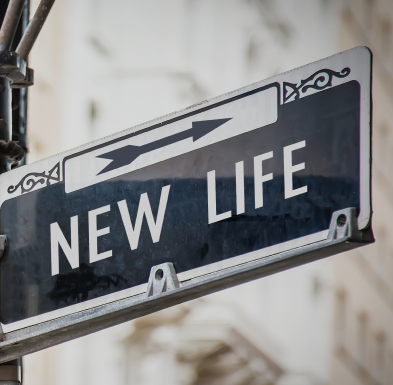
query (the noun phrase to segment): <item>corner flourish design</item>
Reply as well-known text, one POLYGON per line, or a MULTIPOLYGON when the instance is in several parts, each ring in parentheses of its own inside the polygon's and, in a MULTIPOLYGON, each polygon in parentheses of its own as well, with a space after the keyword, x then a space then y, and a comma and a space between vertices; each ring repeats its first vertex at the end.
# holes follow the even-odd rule
POLYGON ((34 189, 37 184, 46 184, 46 186, 49 186, 51 181, 56 183, 60 181, 60 161, 52 169, 47 172, 35 173, 35 172, 27 174, 22 178, 18 184, 9 186, 7 190, 8 194, 14 193, 20 186, 22 194, 30 191, 34 189))
POLYGON ((300 93, 306 93, 309 89, 322 90, 328 87, 332 87, 332 79, 335 77, 339 78, 343 78, 349 75, 351 71, 349 67, 346 67, 339 72, 328 69, 323 69, 316 72, 305 80, 301 80, 300 85, 287 82, 283 82, 283 102, 284 104, 290 99, 294 96, 294 100, 300 99, 300 93), (308 83, 313 82, 310 84, 308 83))

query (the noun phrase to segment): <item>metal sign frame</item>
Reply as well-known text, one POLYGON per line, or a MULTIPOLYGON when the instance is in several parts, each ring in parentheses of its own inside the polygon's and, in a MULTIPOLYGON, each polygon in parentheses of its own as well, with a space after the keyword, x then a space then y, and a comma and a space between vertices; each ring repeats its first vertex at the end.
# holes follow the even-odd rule
POLYGON ((333 213, 327 239, 253 261, 203 276, 188 280, 180 283, 170 264, 153 267, 148 284, 144 293, 73 314, 1 335, 0 350, 0 362, 6 362, 26 354, 31 353, 129 321, 184 302, 250 281, 267 276, 314 261, 372 243, 374 240, 371 226, 364 230, 359 230, 357 222, 357 211, 353 207, 333 213), (164 279, 169 281, 166 291, 162 291, 162 287, 156 282, 164 279))
MULTIPOLYGON (((371 52, 365 47, 358 47, 353 49, 254 84, 152 121, 15 170, 0 176, 0 205, 10 199, 64 180, 67 184, 66 161, 118 142, 146 135, 151 131, 177 121, 225 104, 245 95, 255 93, 258 89, 278 88, 278 104, 285 104, 331 87, 355 80, 361 85, 360 148, 360 213, 351 208, 334 213, 328 230, 264 249, 176 275, 169 265, 153 268, 149 283, 137 286, 122 295, 107 295, 103 301, 92 300, 7 325, 2 325, 3 332, 0 344, 0 363, 17 357, 133 319, 182 302, 312 261, 373 242, 371 226, 371 96, 371 52), (166 280, 168 291, 160 293, 161 279, 166 280), (162 276, 155 279, 157 270, 162 276)), ((109 179, 117 175, 116 170, 101 179, 109 179)), ((131 168, 124 170, 119 173, 131 172, 131 168)))

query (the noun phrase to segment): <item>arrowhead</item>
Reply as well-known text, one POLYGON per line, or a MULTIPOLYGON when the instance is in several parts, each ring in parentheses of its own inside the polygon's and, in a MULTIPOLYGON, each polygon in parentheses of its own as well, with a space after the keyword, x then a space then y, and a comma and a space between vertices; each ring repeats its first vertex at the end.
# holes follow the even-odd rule
POLYGON ((136 146, 128 145, 123 147, 109 152, 101 155, 97 156, 99 158, 110 159, 113 161, 109 164, 102 170, 96 175, 102 174, 129 164, 137 158, 141 153, 140 147, 136 146))
POLYGON ((195 141, 199 139, 212 131, 228 121, 232 119, 233 118, 228 118, 226 119, 222 119, 210 120, 194 122, 192 124, 192 131, 193 141, 195 141))
MULTIPOLYGON (((143 153, 156 149, 159 143, 159 148, 173 142, 170 141, 163 145, 163 139, 140 147, 138 146, 128 145, 123 147, 103 154, 96 157, 113 160, 106 167, 97 174, 98 175, 102 174, 127 165, 131 163, 143 153)), ((192 122, 191 132, 194 142, 223 124, 232 119, 231 117, 226 119, 206 120, 204 121, 192 122)), ((167 142, 171 137, 168 137, 165 141, 167 142)), ((179 140, 177 137, 177 139, 171 138, 175 141, 179 140)), ((189 133, 189 129, 185 133, 189 133)))

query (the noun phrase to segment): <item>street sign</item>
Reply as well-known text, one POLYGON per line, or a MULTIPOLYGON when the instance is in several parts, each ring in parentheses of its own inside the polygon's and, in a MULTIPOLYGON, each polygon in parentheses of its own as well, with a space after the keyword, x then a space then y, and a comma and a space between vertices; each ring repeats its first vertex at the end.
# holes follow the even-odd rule
POLYGON ((7 247, 1 262, 1 324, 4 334, 0 347, 6 360, 18 353, 30 352, 224 288, 372 242, 370 180, 371 142, 371 53, 366 47, 359 47, 204 102, 125 131, 7 173, 0 176, 1 233, 7 236, 7 247))

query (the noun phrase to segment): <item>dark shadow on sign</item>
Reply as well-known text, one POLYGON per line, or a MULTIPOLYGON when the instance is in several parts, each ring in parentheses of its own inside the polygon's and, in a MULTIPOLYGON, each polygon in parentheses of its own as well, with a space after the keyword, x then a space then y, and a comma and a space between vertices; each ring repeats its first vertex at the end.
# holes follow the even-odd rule
POLYGON ((64 274, 59 274, 56 278, 55 287, 46 295, 58 305, 62 302, 66 303, 68 305, 87 300, 90 292, 97 289, 107 289, 112 285, 116 287, 127 282, 124 278, 120 277, 118 274, 114 275, 114 279, 108 275, 103 275, 99 276, 94 273, 94 267, 88 265, 82 262, 78 272, 72 272, 64 274))

